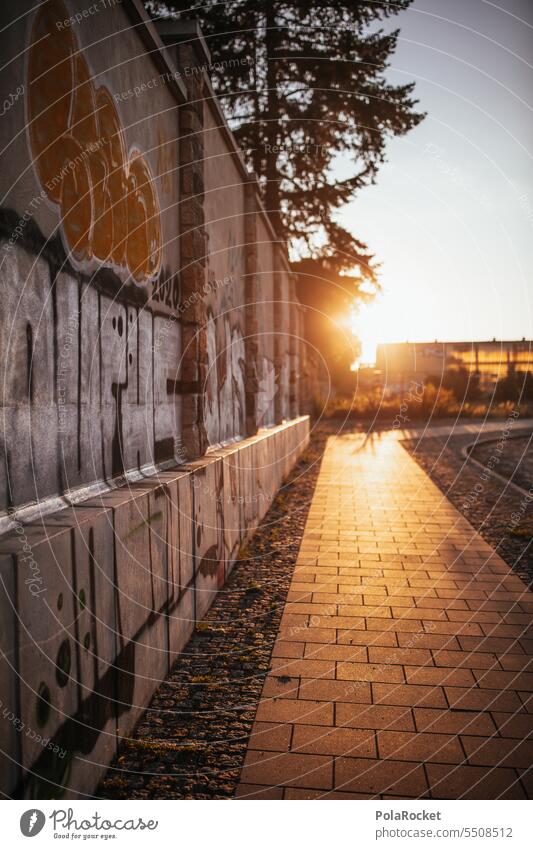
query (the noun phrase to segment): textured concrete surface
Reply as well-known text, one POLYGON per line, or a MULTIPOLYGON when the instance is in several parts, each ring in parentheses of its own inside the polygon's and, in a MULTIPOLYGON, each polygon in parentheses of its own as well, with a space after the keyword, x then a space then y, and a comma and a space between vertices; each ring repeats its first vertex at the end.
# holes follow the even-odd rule
POLYGON ((314 490, 327 433, 326 428, 312 430, 310 443, 289 475, 254 535, 240 551, 235 566, 200 627, 194 633, 166 678, 154 694, 149 706, 131 735, 122 741, 117 755, 94 795, 98 798, 136 799, 228 799, 234 795, 264 680, 269 669, 271 656, 314 490))
POLYGON ((533 796, 531 777, 533 717, 532 630, 533 594, 447 500, 398 442, 396 432, 368 438, 349 434, 329 439, 261 700, 259 704, 237 795, 241 798, 524 798, 533 796))
POLYGON ((3 655, 0 697, 4 711, 0 724, 0 750, 6 753, 6 768, 0 772, 0 792, 8 796, 39 798, 81 796, 91 792, 116 750, 119 740, 130 732, 155 690, 205 614, 230 573, 238 550, 267 512, 282 481, 308 443, 309 419, 303 416, 183 466, 93 498, 34 523, 22 524, 0 540, 0 617, 3 655))
POLYGON ((86 9, 81 0, 50 0, 44 6, 9 2, 5 15, 14 19, 5 48, 10 60, 0 83, 5 88, 2 102, 22 83, 26 91, 6 114, 6 144, 0 156, 0 244, 2 287, 0 306, 3 426, 0 435, 0 532, 7 528, 6 510, 56 498, 74 490, 203 456, 208 447, 252 435, 257 429, 297 417, 303 407, 298 396, 301 355, 295 352, 302 321, 284 246, 278 241, 259 198, 258 186, 245 167, 202 66, 207 62, 197 42, 163 45, 149 21, 131 26, 131 0, 113 4, 92 17, 90 25, 57 27, 71 13, 86 9), (65 199, 74 194, 79 200, 69 208, 65 199), (179 73, 192 66, 198 73, 179 73))
POLYGON ((0 459, 0 650, 6 659, 0 674, 0 748, 5 754, 0 793, 21 796, 71 796, 91 791, 123 736, 128 733, 228 577, 240 546, 261 520, 308 438, 308 420, 300 417, 299 372, 302 359, 294 344, 301 325, 301 306, 289 297, 293 287, 284 245, 279 243, 211 87, 205 42, 187 30, 187 38, 162 41, 140 3, 129 0, 97 8, 88 23, 84 0, 50 0, 45 4, 7 0, 3 13, 12 22, 2 39, 8 69, 0 81, 2 102, 18 89, 4 122, 6 143, 0 155, 0 273, 0 360, 2 364, 0 459))

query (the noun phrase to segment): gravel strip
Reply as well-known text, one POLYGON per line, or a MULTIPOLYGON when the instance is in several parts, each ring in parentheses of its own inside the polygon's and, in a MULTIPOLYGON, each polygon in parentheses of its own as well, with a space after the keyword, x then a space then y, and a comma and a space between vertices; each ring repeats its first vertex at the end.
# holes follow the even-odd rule
MULTIPOLYGON (((497 472, 524 489, 528 490, 533 484, 533 434, 529 433, 522 436, 512 437, 508 442, 497 466, 497 472)), ((490 440, 475 447, 472 452, 472 456, 478 461, 484 464, 488 463, 499 440, 490 440)))
POLYGON ((316 482, 327 436, 339 429, 327 425, 314 431, 308 448, 275 499, 267 515, 240 557, 224 589, 220 592, 205 619, 197 629, 167 679, 161 684, 131 738, 122 743, 119 754, 95 794, 98 798, 131 799, 214 799, 231 798, 237 785, 249 737, 271 656, 316 482))
POLYGON ((503 442, 502 451, 496 450, 501 437, 497 434, 490 437, 490 442, 480 444, 473 449, 472 456, 485 465, 484 470, 470 462, 461 455, 461 451, 474 442, 475 434, 405 440, 402 444, 452 503, 483 537, 529 586, 533 589, 533 501, 491 474, 487 467, 492 457, 497 458, 499 462, 492 464, 495 472, 528 489, 531 485, 530 469, 532 460, 529 452, 527 462, 521 459, 525 448, 529 446, 530 435, 514 435, 503 442))

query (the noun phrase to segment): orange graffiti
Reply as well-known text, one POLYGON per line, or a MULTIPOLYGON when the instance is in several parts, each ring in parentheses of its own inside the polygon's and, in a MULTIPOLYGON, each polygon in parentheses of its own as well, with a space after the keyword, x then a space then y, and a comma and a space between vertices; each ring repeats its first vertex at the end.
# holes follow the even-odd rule
POLYGON ((123 129, 112 97, 105 84, 96 88, 86 61, 70 28, 57 28, 56 23, 69 17, 62 0, 51 0, 39 7, 34 19, 30 37, 27 109, 29 139, 33 160, 38 178, 50 201, 59 206, 63 235, 69 253, 78 261, 93 260, 127 270, 137 283, 143 283, 157 275, 161 266, 162 241, 159 204, 148 162, 136 147, 127 158, 123 129))

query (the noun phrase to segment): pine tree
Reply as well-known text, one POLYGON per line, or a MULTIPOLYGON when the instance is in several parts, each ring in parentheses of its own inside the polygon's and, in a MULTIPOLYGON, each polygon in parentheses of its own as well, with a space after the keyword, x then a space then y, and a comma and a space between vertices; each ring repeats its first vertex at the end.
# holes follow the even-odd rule
POLYGON ((412 83, 393 85, 386 80, 386 73, 397 43, 398 30, 385 31, 380 23, 410 6, 411 0, 328 0, 289 2, 282 0, 229 0, 223 3, 210 0, 187 0, 166 4, 155 1, 147 5, 154 16, 198 17, 216 66, 213 73, 214 83, 237 140, 260 181, 267 210, 278 233, 291 245, 294 270, 300 274, 299 299, 332 315, 347 306, 371 287, 377 288, 377 266, 366 245, 338 223, 335 213, 353 198, 360 189, 372 183, 385 157, 387 139, 409 132, 424 116, 416 110, 412 83), (353 174, 345 179, 335 179, 331 169, 337 156, 353 159, 353 174))

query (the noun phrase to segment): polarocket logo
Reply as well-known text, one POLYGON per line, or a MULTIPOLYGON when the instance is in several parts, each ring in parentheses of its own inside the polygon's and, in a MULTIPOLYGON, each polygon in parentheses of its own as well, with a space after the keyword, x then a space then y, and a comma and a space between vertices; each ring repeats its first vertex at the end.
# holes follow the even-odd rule
POLYGON ((20 828, 23 835, 27 837, 33 837, 40 833, 40 832, 44 826, 46 819, 44 813, 38 809, 30 809, 22 814, 20 821, 20 828))

